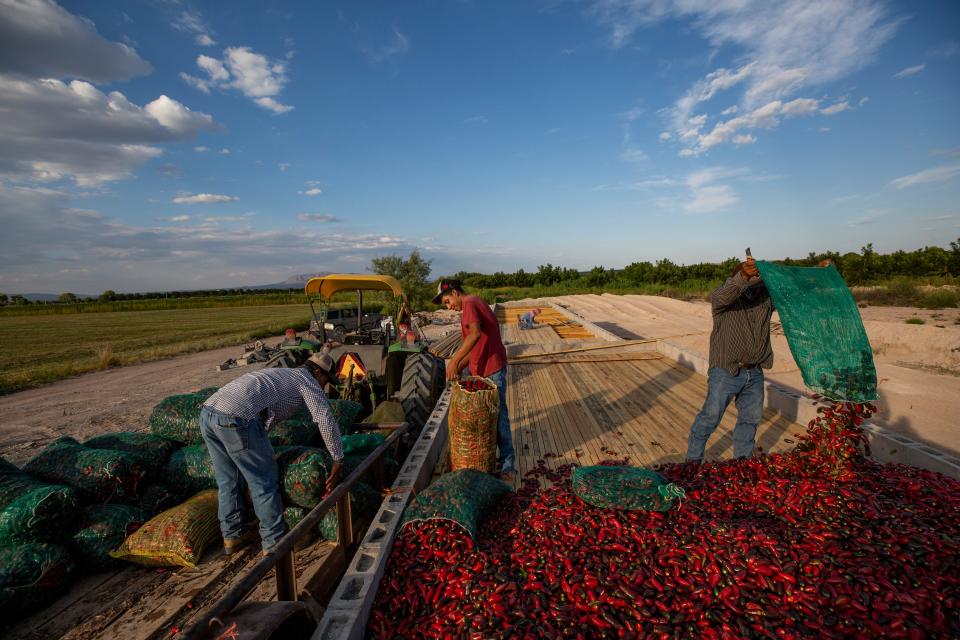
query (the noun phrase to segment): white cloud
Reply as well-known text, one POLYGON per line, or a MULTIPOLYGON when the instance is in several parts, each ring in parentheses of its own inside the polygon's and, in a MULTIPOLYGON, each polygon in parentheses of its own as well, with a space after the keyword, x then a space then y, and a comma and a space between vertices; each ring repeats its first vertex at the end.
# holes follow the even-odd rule
POLYGON ((222 195, 216 194, 201 193, 199 194, 187 194, 175 197, 172 201, 177 204, 205 204, 229 202, 240 200, 237 196, 222 195))
POLYGON ((329 223, 340 222, 340 219, 333 215, 329 214, 317 214, 299 213, 297 217, 300 221, 322 222, 329 223))
POLYGON ((196 146, 194 147, 194 151, 198 153, 203 153, 209 151, 209 148, 201 145, 202 146, 196 146))
POLYGON ((829 106, 825 108, 821 109, 821 113, 825 115, 834 115, 850 109, 851 107, 847 101, 842 101, 829 106))
POLYGON ((219 154, 224 155, 230 155, 231 153, 230 149, 228 148, 221 148, 218 152, 219 154))
POLYGON ((900 79, 912 76, 917 74, 924 70, 927 64, 923 63, 921 64, 905 68, 898 72, 893 75, 893 78, 900 79))
POLYGON ((98 34, 92 22, 70 13, 51 0, 27 0, 19 2, 4 1, 0 10, 0 73, 39 78, 73 78, 102 83, 124 80, 150 73, 152 67, 138 55, 135 50, 126 44, 108 41, 98 34))
POLYGON ((727 116, 732 115, 738 112, 740 108, 736 105, 734 105, 722 111, 721 114, 723 116, 727 116))
POLYGON ((831 129, 828 127, 821 127, 817 130, 821 133, 826 133, 830 131, 831 129))
MULTIPOLYGON (((803 104, 790 99, 805 90, 823 86, 843 78, 873 62, 880 48, 891 39, 900 23, 900 19, 890 19, 888 5, 880 0, 839 0, 812 3, 807 0, 684 0, 678 3, 659 0, 592 0, 592 16, 609 29, 612 46, 625 46, 637 31, 670 20, 684 20, 716 50, 723 47, 736 52, 734 67, 715 69, 695 83, 676 101, 671 110, 672 128, 690 151, 681 155, 697 155, 706 149, 688 123, 692 115, 719 94, 735 92, 740 111, 754 113, 765 105, 778 102, 800 108, 803 104)), ((781 120, 768 120, 763 128, 775 128, 781 120)), ((738 112, 723 110, 722 118, 738 112)), ((729 132, 721 138, 725 141, 733 139, 729 132)), ((784 110, 780 116, 798 115, 784 110)), ((738 129, 736 121, 730 128, 738 129)))
POLYGON ((469 117, 463 120, 464 124, 488 124, 488 118, 483 115, 474 115, 476 116, 469 117))
POLYGON ((283 162, 285 163, 278 163, 278 167, 281 172, 284 172, 291 166, 290 163, 283 162))
POLYGON ((162 154, 162 150, 152 144, 187 140, 202 131, 210 131, 218 128, 209 115, 193 111, 167 96, 162 96, 142 107, 130 102, 119 90, 105 94, 88 82, 77 80, 66 83, 55 79, 32 80, 0 75, 0 137, 0 175, 21 179, 27 177, 42 180, 73 179, 78 185, 87 186, 129 177, 134 169, 148 160, 162 154))
POLYGON ((743 145, 752 144, 756 142, 756 138, 752 135, 748 134, 740 134, 733 136, 732 141, 735 145, 739 146, 743 145))
POLYGON ((960 175, 960 164, 953 164, 928 169, 912 174, 900 177, 891 181, 890 185, 898 189, 902 189, 916 185, 948 181, 960 175))
POLYGON ((176 215, 168 218, 169 221, 174 222, 186 222, 192 219, 190 215, 176 215))
POLYGON ((192 34, 194 38, 195 43, 202 46, 212 46, 217 43, 213 38, 210 30, 203 19, 202 15, 197 10, 184 10, 173 22, 173 27, 182 32, 192 34))
POLYGON ((297 192, 302 195, 313 196, 321 195, 322 191, 319 187, 313 187, 305 191, 297 192))
POLYGON ((686 178, 686 185, 690 193, 690 199, 682 206, 687 213, 713 213, 728 209, 739 202, 740 198, 734 189, 729 184, 719 184, 718 181, 733 178, 747 178, 750 172, 743 168, 710 167, 689 174, 686 178))
POLYGON ((624 149, 620 154, 620 159, 626 162, 636 163, 645 161, 649 159, 646 153, 640 149, 631 146, 624 149))
POLYGON ((405 55, 410 49, 410 39, 404 34, 394 25, 392 29, 393 34, 390 42, 382 46, 375 48, 362 48, 361 51, 366 54, 369 60, 374 63, 379 63, 395 57, 405 55))
POLYGON ((660 140, 665 141, 669 140, 672 138, 672 134, 669 132, 664 131, 660 133, 658 137, 659 137, 660 140))
POLYGON ((236 89, 262 107, 278 114, 286 113, 292 110, 293 106, 282 104, 276 99, 287 84, 286 63, 279 60, 271 60, 267 56, 257 53, 248 47, 228 47, 224 52, 222 60, 201 54, 197 59, 197 66, 206 74, 206 78, 200 78, 184 73, 179 74, 187 83, 206 93, 214 87, 225 90, 236 89))

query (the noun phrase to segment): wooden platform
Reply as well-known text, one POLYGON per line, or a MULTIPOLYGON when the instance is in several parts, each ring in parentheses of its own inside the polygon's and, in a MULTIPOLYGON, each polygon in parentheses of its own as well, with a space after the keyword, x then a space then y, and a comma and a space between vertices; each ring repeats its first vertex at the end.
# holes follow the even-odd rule
MULTIPOLYGON (((614 348, 580 353, 544 354, 522 359, 514 358, 508 368, 507 400, 519 472, 513 484, 520 486, 523 476, 543 459, 549 468, 576 461, 585 466, 602 460, 629 458, 630 464, 644 466, 683 461, 685 454, 689 429, 706 396, 706 378, 654 352, 630 352, 614 348)), ((777 414, 767 411, 757 431, 756 446, 766 452, 786 451, 793 447, 803 427, 777 414)), ((707 444, 706 459, 726 459, 732 457, 732 430, 738 414, 732 402, 723 419, 707 444)), ((550 336, 545 328, 517 332, 525 344, 533 344, 540 336, 553 345, 563 340, 550 336)), ((515 325, 501 327, 505 337, 517 330, 515 325)), ((435 472, 442 473, 447 470, 444 462, 435 472)), ((557 351, 565 351, 562 344, 556 344, 557 351)))
POLYGON ((503 341, 512 343, 525 342, 536 342, 545 343, 587 339, 595 337, 587 328, 550 306, 532 307, 503 306, 497 305, 496 310, 496 316, 501 325, 501 330, 503 341), (534 329, 527 329, 521 330, 518 325, 520 316, 535 308, 540 309, 541 313, 536 317, 534 329), (533 332, 535 336, 526 337, 525 334, 533 332))

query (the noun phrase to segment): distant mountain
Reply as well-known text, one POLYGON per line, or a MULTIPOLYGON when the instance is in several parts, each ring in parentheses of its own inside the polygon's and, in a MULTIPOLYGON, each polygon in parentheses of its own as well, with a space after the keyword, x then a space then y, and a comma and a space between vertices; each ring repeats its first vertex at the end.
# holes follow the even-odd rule
POLYGON ((328 272, 323 273, 296 274, 289 277, 282 282, 278 283, 245 287, 242 288, 257 290, 272 289, 282 289, 303 288, 308 280, 314 277, 319 277, 327 274, 328 272))

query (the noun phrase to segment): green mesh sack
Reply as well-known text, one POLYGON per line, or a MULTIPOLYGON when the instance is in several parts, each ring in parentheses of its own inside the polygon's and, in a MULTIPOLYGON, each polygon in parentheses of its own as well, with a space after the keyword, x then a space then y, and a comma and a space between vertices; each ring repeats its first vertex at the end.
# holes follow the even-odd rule
MULTIPOLYGON (((399 472, 400 466, 393 456, 389 449, 383 456, 384 472, 384 482, 388 485, 399 472)), ((352 455, 346 455, 343 460, 342 475, 345 478, 352 474, 355 469, 367 458, 367 454, 354 454, 352 455)), ((373 472, 372 467, 363 477, 364 480, 372 483, 373 472)))
POLYGON ((805 385, 815 392, 832 399, 856 402, 868 402, 877 399, 877 378, 872 349, 856 304, 848 288, 837 270, 832 266, 823 268, 786 267, 758 260, 757 268, 779 314, 791 352, 801 372, 805 385))
POLYGON ((376 433, 359 433, 342 436, 342 447, 345 455, 365 455, 370 453, 383 443, 387 439, 382 434, 376 433))
POLYGON ((341 434, 347 434, 351 432, 353 423, 362 410, 362 404, 352 400, 329 400, 330 407, 338 423, 341 434))
POLYGON ((84 446, 94 449, 112 449, 138 455, 141 464, 145 466, 152 477, 160 477, 167 461, 173 452, 182 447, 182 443, 149 433, 139 432, 116 432, 93 437, 83 442, 84 446))
POLYGON ((71 437, 61 437, 53 442, 25 465, 24 471, 44 481, 68 485, 76 490, 80 498, 87 502, 95 503, 118 502, 135 502, 139 494, 139 486, 146 473, 138 456, 121 451, 106 449, 89 449, 71 437))
POLYGON ((326 492, 327 471, 332 463, 330 456, 321 449, 305 447, 279 447, 276 453, 281 490, 284 505, 312 509, 322 500, 326 492))
POLYGON ((364 423, 398 423, 406 421, 406 417, 401 403, 397 401, 384 401, 377 405, 373 413, 362 421, 364 423))
POLYGON ((627 510, 666 511, 671 507, 674 499, 681 499, 685 497, 683 489, 671 483, 656 472, 635 467, 599 465, 595 466, 575 468, 572 475, 572 487, 575 494, 585 502, 597 507, 627 510))
POLYGON ((166 398, 155 407, 149 419, 151 432, 155 435, 171 439, 184 444, 198 444, 203 442, 200 427, 199 416, 203 403, 217 391, 217 387, 208 387, 192 393, 173 395, 166 398))
POLYGON ((0 613, 5 623, 24 617, 33 611, 44 607, 51 603, 65 590, 74 571, 74 564, 67 550, 61 546, 45 543, 30 543, 21 545, 0 548, 0 613))
POLYGON ((79 565, 89 571, 101 571, 122 566, 122 562, 113 558, 109 554, 123 543, 126 538, 142 526, 147 519, 142 509, 137 506, 106 504, 83 507, 79 512, 74 530, 67 543, 79 565))
MULTIPOLYGON (((353 521, 357 521, 372 517, 380 506, 381 496, 369 485, 362 482, 356 482, 350 490, 351 510, 353 521)), ((321 540, 336 541, 338 536, 338 512, 336 506, 324 515, 316 527, 316 532, 321 540)), ((286 507, 284 511, 284 519, 290 529, 300 522, 311 510, 299 507, 286 507)))
POLYGON ((291 419, 276 423, 270 430, 268 434, 269 441, 274 447, 281 446, 297 446, 318 447, 322 445, 322 440, 320 436, 318 427, 312 422, 291 419))
POLYGON ((200 492, 181 504, 153 517, 125 540, 116 550, 110 553, 111 557, 150 567, 182 566, 195 568, 206 548, 220 539, 218 516, 218 491, 214 489, 200 492))
POLYGON ((159 482, 153 482, 144 486, 138 504, 148 518, 162 512, 175 506, 181 502, 180 496, 169 485, 159 482))
POLYGON ((75 492, 67 486, 48 484, 32 477, 4 459, 0 456, 0 546, 10 546, 58 537, 73 517, 77 506, 75 492))
POLYGON ((183 447, 175 452, 170 458, 166 465, 164 473, 164 479, 167 484, 182 496, 192 495, 204 489, 216 488, 217 486, 213 464, 206 445, 200 444, 183 447))
POLYGON ((500 501, 510 490, 510 486, 486 473, 472 469, 462 469, 444 475, 420 493, 404 511, 401 527, 405 527, 413 523, 437 519, 447 520, 459 524, 471 537, 475 539, 480 522, 500 501))

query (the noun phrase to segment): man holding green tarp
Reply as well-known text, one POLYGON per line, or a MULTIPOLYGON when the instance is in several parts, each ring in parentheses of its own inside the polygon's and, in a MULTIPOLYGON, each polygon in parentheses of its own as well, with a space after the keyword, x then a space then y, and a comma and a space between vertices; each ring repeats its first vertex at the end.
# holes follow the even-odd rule
MULTIPOLYGON (((687 461, 703 461, 707 441, 718 425, 729 403, 733 400, 737 408, 738 416, 733 432, 733 458, 750 457, 754 451, 756 430, 762 418, 764 399, 764 370, 772 367, 774 355, 770 339, 770 321, 774 308, 774 303, 752 257, 748 257, 737 269, 710 297, 713 315, 713 327, 710 338, 710 347, 707 396, 701 410, 695 418, 688 439, 687 461)), ((829 260, 824 260, 817 266, 822 267, 829 265, 829 260)))

